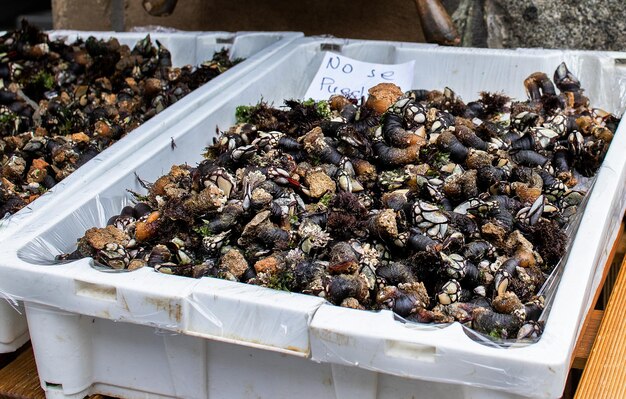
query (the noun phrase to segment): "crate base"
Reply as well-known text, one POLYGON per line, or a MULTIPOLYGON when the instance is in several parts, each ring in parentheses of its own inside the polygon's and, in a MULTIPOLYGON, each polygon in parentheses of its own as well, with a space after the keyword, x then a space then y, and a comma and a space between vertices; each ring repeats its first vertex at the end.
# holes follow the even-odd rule
POLYGON ((0 343, 0 353, 9 353, 13 352, 17 350, 29 341, 30 338, 28 330, 21 335, 12 341, 8 343, 0 343))
POLYGON ((311 397, 322 399, 364 398, 409 398, 432 399, 445 398, 517 399, 521 396, 480 388, 404 378, 347 366, 314 362, 307 358, 159 330, 153 327, 119 322, 55 310, 49 307, 25 303, 26 310, 40 381, 48 399, 82 398, 91 394, 102 394, 133 399, 156 398, 198 398, 217 397, 240 398, 278 398, 311 397))
POLYGON ((29 339, 29 334, 23 307, 22 304, 18 305, 18 312, 8 303, 0 298, 0 353, 7 353, 14 352, 25 344, 29 339))

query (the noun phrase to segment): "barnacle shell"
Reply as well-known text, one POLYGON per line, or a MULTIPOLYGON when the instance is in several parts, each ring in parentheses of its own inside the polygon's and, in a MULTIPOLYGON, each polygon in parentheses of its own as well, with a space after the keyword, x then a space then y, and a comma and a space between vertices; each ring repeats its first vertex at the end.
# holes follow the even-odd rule
POLYGON ((47 171, 46 168, 50 165, 46 161, 40 158, 38 158, 33 160, 31 166, 27 175, 27 183, 40 183, 44 180, 47 175, 47 171))
POLYGON ((515 293, 508 291, 503 294, 498 296, 492 301, 492 305, 495 310, 500 313, 505 313, 510 314, 519 309, 523 308, 523 305, 515 293))
POLYGON ((9 178, 15 179, 19 179, 23 174, 26 169, 26 161, 21 157, 13 155, 9 160, 3 167, 2 170, 3 175, 9 178))
POLYGON ((329 105, 332 110, 335 110, 340 111, 344 107, 347 105, 351 104, 351 103, 345 96, 341 95, 332 95, 329 99, 329 105))
POLYGON ((466 164, 468 168, 473 169, 478 169, 485 166, 491 166, 494 160, 494 156, 484 151, 474 149, 470 149, 470 150, 466 159, 466 164))
POLYGON ((204 214, 210 212, 221 212, 228 199, 224 192, 214 184, 209 182, 205 188, 199 193, 192 193, 190 198, 186 199, 183 205, 186 211, 192 214, 204 214))
POLYGON ((220 263, 220 267, 226 270, 237 278, 239 278, 244 274, 248 267, 248 263, 246 259, 240 251, 236 249, 230 249, 221 256, 220 263))
POLYGON ((363 310, 366 308, 362 305, 361 305, 357 299, 352 297, 348 297, 341 302, 340 306, 355 309, 359 309, 363 310))
POLYGON ((470 170, 459 174, 453 174, 446 178, 443 184, 442 190, 449 197, 461 200, 475 197, 478 195, 477 176, 477 170, 470 170))
POLYGON ((278 271, 282 264, 283 260, 275 256, 269 256, 258 261, 254 264, 254 268, 257 273, 267 273, 272 274, 278 271))
POLYGON ((330 252, 330 259, 328 267, 329 274, 353 274, 358 268, 358 259, 354 250, 347 242, 339 242, 333 246, 330 252))
POLYGON ((522 202, 527 203, 532 203, 536 201, 538 197, 542 194, 541 188, 533 187, 529 187, 528 183, 517 182, 513 182, 511 186, 515 192, 515 194, 519 197, 522 202))
POLYGON ((381 83, 367 90, 369 95, 366 104, 367 107, 372 109, 381 114, 383 113, 397 101, 403 94, 402 90, 397 85, 390 83, 381 83))
POLYGON ((380 237, 384 239, 391 239, 395 238, 398 234, 398 229, 396 221, 396 217, 395 213, 393 209, 385 209, 380 212, 376 214, 370 222, 370 231, 375 235, 380 237))
POLYGON ((159 225, 158 220, 161 214, 157 211, 151 213, 145 221, 138 221, 135 226, 135 238, 139 241, 146 241, 153 237, 157 233, 159 225))
POLYGON ((310 197, 315 198, 320 198, 326 194, 334 194, 336 190, 336 185, 334 181, 325 173, 319 168, 315 168, 308 171, 307 172, 304 178, 304 182, 307 186, 310 193, 310 197))
POLYGON ((104 228, 92 228, 86 231, 84 236, 81 240, 93 248, 99 250, 103 249, 107 244, 112 243, 118 244, 124 246, 128 243, 129 237, 123 232, 113 226, 107 226, 104 228))

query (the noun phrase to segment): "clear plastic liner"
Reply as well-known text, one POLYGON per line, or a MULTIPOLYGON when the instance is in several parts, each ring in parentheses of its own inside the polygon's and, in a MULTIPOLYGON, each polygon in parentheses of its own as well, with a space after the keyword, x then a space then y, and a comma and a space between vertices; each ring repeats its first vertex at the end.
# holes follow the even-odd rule
POLYGON ((141 26, 135 26, 128 30, 131 32, 148 33, 152 32, 167 33, 172 33, 181 32, 181 30, 171 27, 164 26, 158 25, 145 25, 141 26))
POLYGON ((621 124, 590 192, 567 228, 569 254, 558 264, 540 291, 546 296, 546 307, 540 319, 546 322, 542 338, 533 342, 498 341, 455 323, 446 326, 409 323, 387 311, 375 312, 347 309, 330 305, 322 299, 212 278, 193 279, 157 273, 147 267, 128 273, 104 273, 93 268, 94 260, 84 259, 56 265, 55 256, 73 251, 77 239, 90 227, 105 227, 107 220, 132 202, 127 189, 142 193, 133 173, 153 182, 174 164, 199 162, 201 147, 207 144, 216 125, 224 128, 233 123, 236 105, 253 104, 261 98, 278 106, 283 99, 302 96, 322 59, 321 47, 330 44, 347 56, 371 62, 398 63, 418 58, 415 88, 431 89, 449 86, 469 102, 479 90, 501 91, 524 99, 522 79, 538 69, 550 74, 563 59, 580 79, 593 104, 620 115, 624 105, 626 72, 615 66, 615 53, 522 50, 487 50, 444 48, 428 45, 307 38, 296 41, 273 56, 271 61, 228 88, 201 109, 187 115, 179 126, 163 129, 159 137, 143 142, 140 150, 77 191, 74 203, 66 209, 57 208, 41 225, 24 228, 0 252, 0 275, 8 284, 0 279, 0 290, 17 300, 106 319, 153 326, 163 330, 311 358, 316 361, 409 378, 468 385, 528 396, 558 397, 562 391, 581 320, 587 312, 626 206, 624 183, 626 161, 621 153, 626 146, 626 125, 621 124), (503 68, 514 71, 515 81, 504 75, 503 68), (170 136, 176 140, 177 150, 170 149, 170 136))

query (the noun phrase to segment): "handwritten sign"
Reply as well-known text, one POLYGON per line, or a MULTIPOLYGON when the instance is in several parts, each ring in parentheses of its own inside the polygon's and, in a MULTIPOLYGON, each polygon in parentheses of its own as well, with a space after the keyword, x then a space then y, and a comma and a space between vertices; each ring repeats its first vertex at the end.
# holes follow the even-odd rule
POLYGON ((305 99, 326 100, 333 94, 338 94, 359 99, 363 96, 367 96, 367 89, 380 83, 392 83, 397 85, 404 91, 409 90, 413 82, 414 72, 414 61, 394 65, 370 63, 356 60, 334 53, 326 52, 322 63, 304 97, 305 99))

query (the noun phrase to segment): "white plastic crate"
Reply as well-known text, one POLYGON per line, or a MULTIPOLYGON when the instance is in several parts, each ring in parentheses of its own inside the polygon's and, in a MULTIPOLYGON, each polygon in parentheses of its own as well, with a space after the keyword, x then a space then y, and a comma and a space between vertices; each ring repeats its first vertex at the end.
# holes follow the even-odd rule
POLYGON ((626 54, 551 50, 494 50, 458 49, 416 44, 310 38, 298 40, 273 55, 263 66, 231 85, 176 125, 164 129, 130 157, 73 193, 73 200, 38 223, 25 226, 0 251, 0 290, 24 301, 41 380, 49 397, 70 397, 99 392, 131 397, 224 397, 292 397, 298 395, 324 398, 381 397, 453 397, 474 398, 559 397, 564 385, 575 340, 599 280, 598 268, 605 263, 626 205, 624 192, 625 160, 620 154, 626 143, 626 125, 621 125, 599 173, 574 241, 541 339, 536 344, 512 348, 491 347, 471 340, 457 322, 444 328, 399 323, 390 312, 363 312, 328 305, 318 298, 209 278, 197 280, 158 274, 147 268, 127 273, 104 273, 91 268, 92 260, 84 259, 65 264, 50 265, 54 254, 71 251, 75 242, 88 227, 102 226, 130 200, 125 189, 142 190, 133 173, 150 182, 167 172, 172 164, 197 162, 216 125, 225 128, 233 123, 236 105, 256 103, 260 98, 279 105, 283 99, 302 97, 322 59, 322 44, 330 44, 349 57, 371 62, 396 63, 417 59, 414 87, 431 89, 449 86, 469 102, 482 90, 499 91, 524 99, 523 79, 536 70, 551 73, 562 60, 580 79, 593 105, 620 114, 623 109, 626 71, 615 61, 626 54), (170 148, 171 136, 178 146, 170 148), (68 368, 57 367, 62 361, 68 368))
MULTIPOLYGON (((149 33, 153 41, 158 40, 171 51, 173 66, 195 65, 212 58, 213 54, 223 48, 229 48, 231 58, 244 58, 245 60, 191 93, 148 121, 121 140, 123 144, 114 144, 54 187, 36 201, 7 219, 0 220, 0 240, 11 235, 15 230, 26 224, 37 222, 46 212, 46 203, 56 196, 61 197, 65 191, 70 197, 63 197, 65 202, 71 200, 71 192, 66 192, 66 187, 80 187, 97 176, 104 170, 110 169, 121 159, 128 156, 145 142, 165 128, 175 123, 183 116, 198 108, 227 85, 235 81, 246 73, 256 68, 258 64, 292 40, 303 35, 296 32, 177 32, 173 33, 153 32, 137 32, 127 33, 94 31, 94 32, 61 30, 48 32, 52 39, 60 38, 72 42, 79 38, 85 39, 91 36, 104 39, 115 37, 122 43, 132 47, 149 33)), ((10 352, 15 350, 28 340, 25 317, 14 310, 13 306, 0 300, 0 353, 10 352)))

